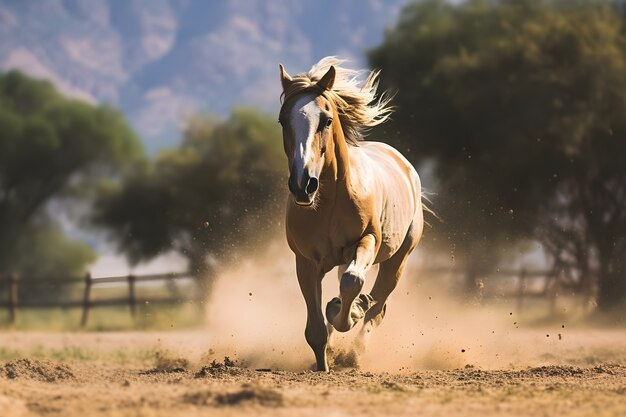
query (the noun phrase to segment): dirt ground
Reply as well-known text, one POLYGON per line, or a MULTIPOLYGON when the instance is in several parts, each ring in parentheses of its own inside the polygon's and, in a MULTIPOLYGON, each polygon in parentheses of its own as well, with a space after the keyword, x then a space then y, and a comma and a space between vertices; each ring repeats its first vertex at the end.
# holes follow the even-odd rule
MULTIPOLYGON (((292 371, 246 366, 245 361, 220 356, 214 351, 197 356, 205 342, 200 334, 84 333, 73 334, 8 332, 0 335, 4 358, 0 363, 0 416, 201 416, 208 415, 225 416, 253 414, 257 416, 379 416, 383 415, 462 416, 626 416, 626 334, 619 330, 589 332, 584 330, 568 332, 568 338, 579 341, 562 351, 543 352, 531 367, 518 364, 489 369, 469 363, 455 369, 428 369, 418 366, 386 372, 340 367, 351 364, 346 355, 335 358, 335 369, 329 373, 318 373, 306 370, 292 371)), ((519 334, 519 340, 528 340, 532 334, 519 334)))
MULTIPOLYGON (((546 307, 526 305, 520 312, 510 300, 459 299, 446 290, 456 282, 409 272, 389 300, 386 319, 373 333, 366 353, 357 358, 350 354, 356 330, 334 336, 331 373, 310 372, 313 356, 303 337, 306 309, 294 277, 292 257, 282 253, 289 250, 280 247, 263 261, 242 262, 220 276, 207 303, 206 320, 194 330, 177 330, 177 321, 161 315, 161 327, 170 331, 84 332, 0 331, 0 417, 58 416, 69 417, 110 416, 232 416, 236 415, 275 416, 523 416, 626 416, 626 320, 622 318, 601 323, 575 319, 581 307, 559 300, 556 313, 545 319, 546 307)), ((337 293, 337 280, 330 277, 323 282, 325 303, 337 293)), ((55 321, 46 315, 40 320, 55 321)))

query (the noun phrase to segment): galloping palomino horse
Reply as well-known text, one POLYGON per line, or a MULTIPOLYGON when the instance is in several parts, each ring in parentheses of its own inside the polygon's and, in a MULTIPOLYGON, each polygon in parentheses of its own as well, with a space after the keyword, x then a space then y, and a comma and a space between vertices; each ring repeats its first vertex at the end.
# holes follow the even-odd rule
POLYGON ((286 227, 288 244, 296 256, 297 278, 307 306, 306 339, 314 352, 318 371, 328 371, 327 348, 330 330, 346 332, 355 326, 359 320, 365 319, 358 339, 362 344, 374 326, 380 323, 385 314, 387 298, 396 286, 408 257, 419 241, 423 230, 423 217, 420 180, 413 166, 395 149, 383 143, 362 140, 366 128, 385 122, 390 114, 389 99, 384 94, 376 98, 378 71, 372 71, 364 82, 359 81, 360 72, 339 67, 343 61, 332 56, 319 61, 308 73, 291 77, 280 64, 280 73, 283 90, 279 121, 283 128, 284 149, 288 159, 290 174, 288 184, 291 195, 287 206, 286 227), (327 329, 321 307, 321 282, 325 274, 339 265, 340 294, 329 302, 326 308, 327 329), (366 272, 375 264, 381 264, 371 294, 361 294, 366 272))

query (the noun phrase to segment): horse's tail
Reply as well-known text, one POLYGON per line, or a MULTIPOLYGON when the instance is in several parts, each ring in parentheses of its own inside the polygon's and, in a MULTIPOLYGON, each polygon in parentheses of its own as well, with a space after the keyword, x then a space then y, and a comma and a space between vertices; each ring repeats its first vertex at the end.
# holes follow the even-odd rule
MULTIPOLYGON (((423 212, 427 213, 433 216, 437 220, 443 223, 443 219, 437 214, 431 206, 434 205, 428 195, 434 195, 437 193, 430 192, 422 189, 421 196, 422 204, 422 208, 423 212)), ((432 225, 428 221, 424 220, 424 223, 432 228, 432 225)))

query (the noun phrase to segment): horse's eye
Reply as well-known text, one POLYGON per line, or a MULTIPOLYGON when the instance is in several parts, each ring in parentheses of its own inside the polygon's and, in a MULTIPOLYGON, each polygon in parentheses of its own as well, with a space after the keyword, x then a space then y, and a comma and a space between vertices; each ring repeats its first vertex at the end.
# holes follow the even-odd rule
POLYGON ((320 117, 320 119, 318 127, 318 131, 321 132, 329 127, 332 123, 332 117, 329 117, 323 114, 320 117))

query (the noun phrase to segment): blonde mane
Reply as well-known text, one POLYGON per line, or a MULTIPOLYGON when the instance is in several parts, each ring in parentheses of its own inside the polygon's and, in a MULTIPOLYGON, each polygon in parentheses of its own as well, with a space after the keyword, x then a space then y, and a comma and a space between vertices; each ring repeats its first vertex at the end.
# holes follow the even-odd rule
POLYGON ((381 124, 388 120, 393 110, 389 103, 392 97, 385 91, 377 97, 378 79, 380 71, 376 70, 370 71, 364 82, 360 80, 361 76, 365 71, 348 69, 339 66, 346 61, 333 56, 329 56, 322 59, 306 73, 294 76, 288 90, 282 93, 283 103, 295 95, 307 90, 315 90, 315 84, 321 79, 331 66, 335 67, 336 73, 334 83, 331 90, 318 91, 324 96, 335 103, 346 140, 349 144, 357 146, 359 141, 363 140, 368 128, 381 124))

